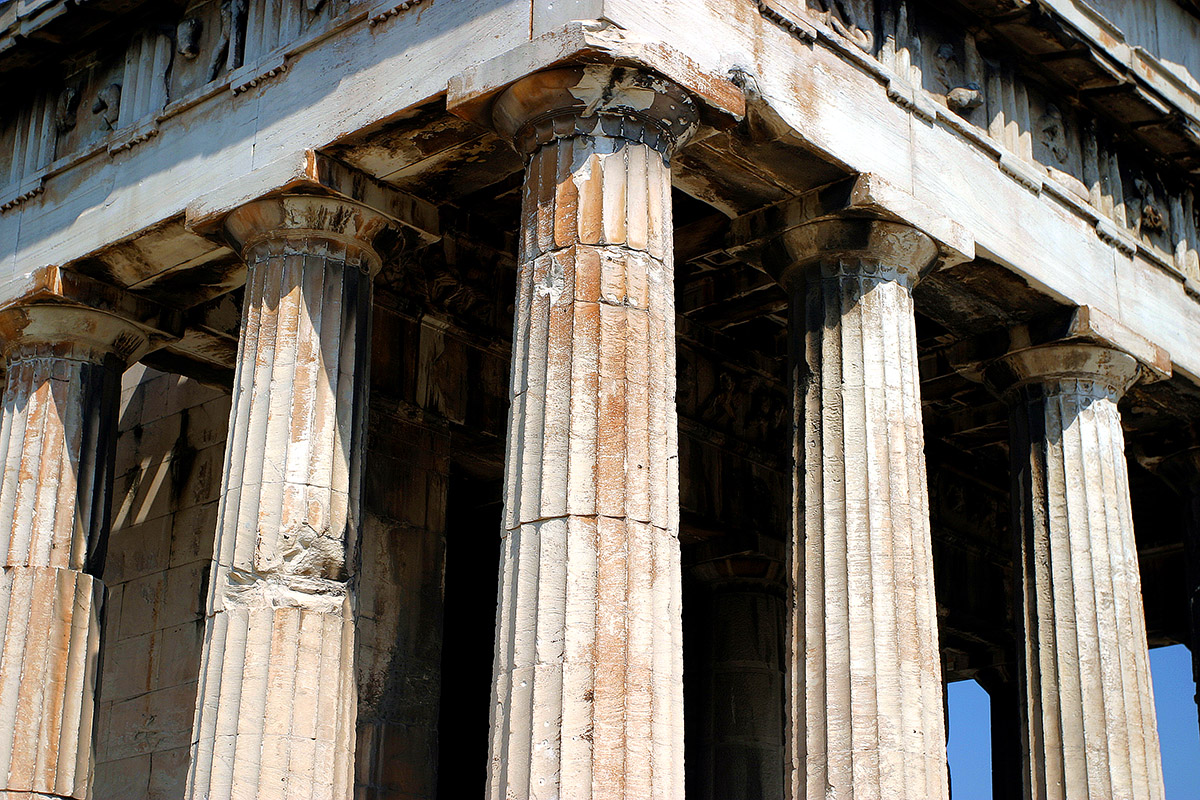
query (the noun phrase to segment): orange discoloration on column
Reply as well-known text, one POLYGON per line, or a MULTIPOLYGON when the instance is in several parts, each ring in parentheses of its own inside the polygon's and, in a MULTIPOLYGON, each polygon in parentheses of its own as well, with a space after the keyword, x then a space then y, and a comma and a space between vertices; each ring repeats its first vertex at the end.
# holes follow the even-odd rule
POLYGON ((7 370, 0 440, 3 479, 0 483, 0 695, 0 796, 89 797, 93 762, 91 735, 104 587, 94 575, 102 566, 107 535, 120 374, 129 360, 139 357, 150 344, 137 326, 108 313, 65 305, 6 308, 1 321, 9 337, 5 355, 7 370))
POLYGON ((513 87, 497 105, 497 122, 528 151, 514 345, 503 558, 493 703, 489 796, 495 800, 522 798, 681 798, 683 793, 682 700, 673 290, 670 238, 670 171, 665 159, 694 123, 695 108, 680 90, 650 75, 618 68, 583 68, 541 74, 513 87), (623 105, 626 90, 642 92, 637 107, 623 105), (669 120, 655 115, 668 100, 677 108, 669 120), (608 102, 587 94, 609 86, 608 102))

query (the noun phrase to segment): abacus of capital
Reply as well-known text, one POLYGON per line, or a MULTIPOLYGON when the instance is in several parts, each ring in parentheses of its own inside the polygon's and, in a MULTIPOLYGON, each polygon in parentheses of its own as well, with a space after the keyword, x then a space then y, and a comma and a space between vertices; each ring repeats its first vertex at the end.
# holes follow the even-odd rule
POLYGON ((1200 13, 1189 0, 1117 8, 1103 0, 1010 1, 583 0, 481 3, 254 0, 173 3, 0 3, 0 82, 19 88, 0 107, 0 336, 5 384, 0 436, 0 800, 226 799, 915 800, 954 798, 946 747, 954 682, 974 680, 988 693, 995 800, 1166 800, 1149 648, 1179 644, 1200 649, 1200 203, 1200 72, 1200 13))

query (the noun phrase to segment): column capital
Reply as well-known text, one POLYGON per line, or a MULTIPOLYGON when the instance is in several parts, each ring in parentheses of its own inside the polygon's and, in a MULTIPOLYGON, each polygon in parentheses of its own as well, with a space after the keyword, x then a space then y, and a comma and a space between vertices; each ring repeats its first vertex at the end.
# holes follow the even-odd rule
POLYGON ((764 253, 764 265, 786 288, 799 285, 818 272, 823 278, 849 274, 870 276, 913 284, 936 259, 939 251, 937 245, 931 237, 914 227, 903 223, 868 217, 837 216, 816 220, 787 230, 767 244, 764 253))
POLYGON ((694 133, 699 120, 699 111, 691 96, 679 85, 650 71, 636 67, 605 64, 590 64, 546 70, 526 76, 508 87, 496 100, 492 109, 492 121, 497 131, 511 140, 519 151, 527 156, 543 145, 555 139, 584 135, 613 137, 646 144, 668 157, 694 133))
POLYGON ((950 351, 949 358, 957 370, 967 378, 984 382, 998 397, 1009 398, 1014 390, 1026 385, 1074 382, 1073 391, 1098 392, 1117 400, 1136 382, 1152 382, 1170 377, 1172 360, 1165 350, 1131 331, 1118 321, 1088 306, 1079 306, 1048 315, 961 343, 950 351))
POLYGON ((1011 399, 1015 390, 1033 384, 1040 384, 1048 388, 1059 387, 1076 394, 1106 396, 1116 401, 1137 381, 1141 373, 1141 367, 1134 357, 1117 348, 1089 342, 1064 342, 1040 345, 1013 351, 999 358, 984 370, 984 380, 994 393, 1005 399, 1011 399))
MULTIPOLYGON (((551 75, 565 69, 586 71, 593 75, 615 76, 615 70, 624 70, 627 75, 649 75, 684 92, 694 105, 706 129, 732 128, 746 113, 745 93, 724 71, 716 72, 663 42, 643 40, 633 32, 600 20, 577 20, 552 33, 537 37, 451 78, 447 88, 446 106, 450 113, 485 127, 497 125, 495 110, 498 98, 511 88, 528 80, 543 81, 538 75, 551 75)), ((611 88, 626 91, 617 82, 611 88)), ((620 104, 618 93, 614 92, 613 99, 620 104)), ((637 111, 639 106, 636 100, 631 107, 637 111)), ((607 86, 601 83, 602 96, 607 86)))
POLYGON ((402 232, 387 216, 364 205, 344 198, 303 194, 273 196, 252 201, 233 209, 224 219, 225 234, 235 249, 246 258, 251 250, 263 246, 282 246, 289 240, 322 240, 346 250, 346 261, 374 277, 381 268, 383 259, 402 244, 402 232))
POLYGON ((178 337, 183 326, 180 313, 119 288, 55 266, 49 266, 33 272, 22 296, 0 307, 0 349, 6 362, 31 347, 64 358, 101 363, 112 355, 125 364, 134 362, 150 351, 178 337))

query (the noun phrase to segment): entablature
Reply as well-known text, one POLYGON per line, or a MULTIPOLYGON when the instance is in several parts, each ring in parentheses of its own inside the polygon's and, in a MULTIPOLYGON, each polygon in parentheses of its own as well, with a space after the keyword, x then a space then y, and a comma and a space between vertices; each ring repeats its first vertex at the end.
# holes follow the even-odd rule
MULTIPOLYGON (((98 263, 132 269, 138 290, 186 291, 196 270, 208 269, 202 302, 237 284, 233 253, 196 234, 205 217, 288 185, 311 152, 327 154, 326 163, 351 167, 363 187, 398 189, 436 219, 439 208, 513 180, 522 162, 505 142, 473 122, 447 113, 447 93, 487 104, 491 67, 523 64, 531 71, 570 61, 582 46, 636 60, 654 52, 668 71, 683 63, 715 81, 727 77, 746 94, 746 120, 731 129, 709 128, 676 156, 675 186, 731 218, 746 215, 848 176, 868 175, 928 233, 964 231, 978 259, 1001 265, 1067 305, 1095 305, 1161 343, 1184 362, 1182 374, 1200 375, 1200 356, 1179 344, 1200 331, 1196 313, 1197 207, 1192 184, 1049 85, 1032 81, 1006 49, 983 46, 970 25, 930 22, 917 2, 879 7, 862 0, 855 11, 882 23, 879 35, 848 25, 846 13, 813 4, 795 12, 808 28, 784 25, 764 12, 769 3, 687 0, 650 8, 632 0, 580 0, 553 18, 537 16, 529 28, 530 5, 481 0, 468 15, 453 2, 317 4, 290 40, 281 19, 256 15, 256 0, 249 5, 236 67, 221 33, 221 5, 211 2, 191 5, 182 20, 205 13, 197 55, 189 60, 179 27, 133 30, 129 49, 92 62, 87 95, 76 95, 76 129, 60 134, 53 91, 31 97, 0 142, 12 144, 6 209, 0 215, 1 257, 6 280, 45 263, 88 265, 82 271, 112 278, 98 263), (117 70, 132 89, 100 103, 117 70), (577 13, 595 14, 597 21, 559 23, 577 13)), ((963 247, 958 262, 971 263, 972 249, 963 247)))

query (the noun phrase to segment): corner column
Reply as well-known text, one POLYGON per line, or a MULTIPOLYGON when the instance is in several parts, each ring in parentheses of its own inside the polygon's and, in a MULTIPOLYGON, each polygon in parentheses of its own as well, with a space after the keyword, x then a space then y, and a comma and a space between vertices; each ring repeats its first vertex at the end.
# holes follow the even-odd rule
POLYGON ((1034 800, 1072 800, 1083 797, 1160 800, 1164 793, 1135 539, 1131 514, 1123 435, 1117 401, 1140 374, 1136 359, 1116 348, 1084 342, 1044 344, 1011 352, 985 370, 985 381, 1009 403, 1014 513, 1018 545, 1015 567, 1026 753, 1025 797, 1034 800))
POLYGON ((536 73, 509 87, 494 105, 495 125, 528 156, 523 203, 516 311, 488 792, 490 798, 683 798, 681 583, 678 540, 678 483, 670 155, 697 124, 696 106, 684 91, 662 78, 632 68, 587 66, 536 73))
POLYGON ((311 196, 285 196, 251 202, 228 215, 225 233, 246 261, 248 270, 206 624, 187 794, 188 798, 348 798, 352 791, 356 700, 354 663, 354 568, 360 517, 361 473, 368 379, 372 280, 398 233, 382 216, 351 201, 311 196))
POLYGON ((948 789, 942 681, 933 575, 912 285, 938 253, 932 240, 913 228, 881 220, 833 218, 788 230, 772 248, 784 257, 778 277, 790 293, 790 358, 794 397, 795 500, 790 560, 788 713, 786 721, 789 797, 813 800, 848 800, 852 798, 946 798, 948 789))
POLYGON ((63 273, 50 269, 41 275, 50 278, 39 298, 0 309, 0 335, 4 336, 6 374, 0 449, 0 635, 0 798, 89 798, 93 765, 93 717, 104 587, 100 581, 109 527, 120 380, 125 367, 150 349, 149 331, 118 313, 127 296, 74 275, 65 281, 95 298, 105 310, 62 304, 63 273))

